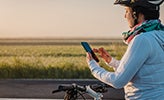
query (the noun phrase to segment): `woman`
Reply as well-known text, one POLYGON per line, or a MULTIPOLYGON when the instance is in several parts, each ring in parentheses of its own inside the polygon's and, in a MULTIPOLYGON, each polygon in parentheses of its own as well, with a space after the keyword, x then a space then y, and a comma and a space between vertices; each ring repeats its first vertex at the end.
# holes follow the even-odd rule
POLYGON ((115 71, 113 72, 109 72, 99 66, 99 64, 94 60, 93 59, 90 53, 87 53, 87 61, 90 69, 93 75, 99 80, 116 88, 123 88, 124 86, 125 94, 125 98, 128 100, 164 100, 164 44, 164 27, 161 23, 159 19, 159 7, 163 2, 163 0, 115 0, 117 1, 113 4, 119 4, 125 6, 126 13, 125 14, 125 18, 127 19, 129 26, 131 30, 123 33, 124 38, 124 42, 128 44, 128 47, 124 55, 120 61, 117 60, 110 56, 110 55, 104 48, 94 49, 94 52, 99 53, 99 54, 104 60, 108 65, 113 67, 115 71))

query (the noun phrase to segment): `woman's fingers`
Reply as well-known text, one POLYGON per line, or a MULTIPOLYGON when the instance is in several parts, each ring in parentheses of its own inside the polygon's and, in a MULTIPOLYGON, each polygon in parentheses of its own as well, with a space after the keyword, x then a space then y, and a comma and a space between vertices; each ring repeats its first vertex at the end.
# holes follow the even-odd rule
POLYGON ((88 52, 86 54, 86 61, 88 62, 93 59, 92 55, 88 52))
POLYGON ((93 52, 98 53, 100 51, 97 49, 93 48, 93 52))

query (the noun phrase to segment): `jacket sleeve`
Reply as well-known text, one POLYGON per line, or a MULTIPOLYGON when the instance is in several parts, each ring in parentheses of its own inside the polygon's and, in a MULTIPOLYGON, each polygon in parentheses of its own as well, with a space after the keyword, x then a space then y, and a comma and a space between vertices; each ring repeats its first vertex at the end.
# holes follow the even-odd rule
POLYGON ((136 36, 130 43, 127 49, 127 50, 121 60, 115 72, 111 72, 107 71, 99 66, 99 64, 93 60, 92 60, 88 63, 91 71, 94 77, 105 83, 110 85, 116 88, 121 88, 125 86, 135 75, 139 69, 143 66, 144 63, 148 58, 150 54, 152 48, 149 42, 146 38, 147 37, 142 36, 138 35, 140 36, 136 36))

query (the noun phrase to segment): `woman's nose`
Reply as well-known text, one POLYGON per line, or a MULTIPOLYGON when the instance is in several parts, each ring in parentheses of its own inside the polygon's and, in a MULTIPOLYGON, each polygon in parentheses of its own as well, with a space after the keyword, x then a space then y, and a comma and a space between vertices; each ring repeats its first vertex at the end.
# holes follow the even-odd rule
POLYGON ((126 18, 126 14, 124 14, 124 18, 126 18))

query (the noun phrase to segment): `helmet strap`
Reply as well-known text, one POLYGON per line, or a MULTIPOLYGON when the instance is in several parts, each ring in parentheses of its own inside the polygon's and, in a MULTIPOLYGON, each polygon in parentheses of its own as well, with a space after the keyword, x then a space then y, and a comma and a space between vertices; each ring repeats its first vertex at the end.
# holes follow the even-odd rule
POLYGON ((138 24, 138 19, 137 17, 134 21, 134 26, 138 24))

